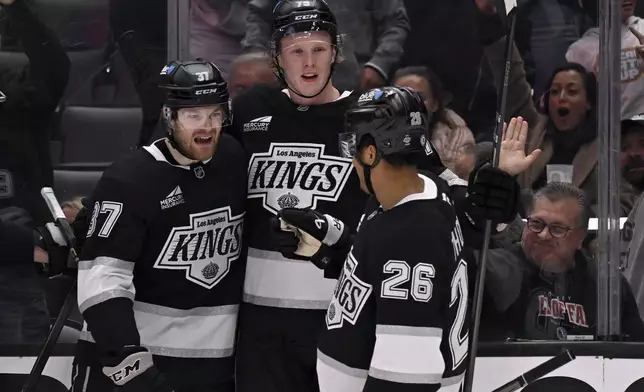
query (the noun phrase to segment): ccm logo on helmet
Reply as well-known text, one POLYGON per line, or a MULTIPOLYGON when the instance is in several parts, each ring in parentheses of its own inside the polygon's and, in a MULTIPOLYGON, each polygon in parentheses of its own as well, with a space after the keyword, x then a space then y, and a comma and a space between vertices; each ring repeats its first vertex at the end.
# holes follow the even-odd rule
POLYGON ((301 15, 295 16, 294 20, 297 21, 302 20, 306 20, 317 19, 319 15, 315 14, 310 14, 308 15, 301 15))
POLYGON ((208 95, 213 94, 217 92, 217 89, 202 89, 204 90, 199 90, 195 91, 195 95, 208 95))

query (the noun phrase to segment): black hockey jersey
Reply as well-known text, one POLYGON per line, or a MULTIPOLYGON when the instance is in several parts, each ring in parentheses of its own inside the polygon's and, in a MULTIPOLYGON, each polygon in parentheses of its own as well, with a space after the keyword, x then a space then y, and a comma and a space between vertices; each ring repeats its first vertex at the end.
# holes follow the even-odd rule
POLYGON ((321 392, 428 391, 460 391, 467 365, 469 320, 467 263, 462 257, 464 242, 458 219, 455 214, 447 185, 436 177, 429 177, 421 176, 426 184, 424 192, 406 197, 393 208, 384 212, 376 203, 370 202, 336 287, 326 318, 326 330, 320 339, 317 369, 321 392))
POLYGON ((241 145, 229 135, 222 135, 215 155, 210 161, 182 167, 172 157, 164 138, 133 153, 112 165, 103 175, 92 197, 94 204, 90 226, 78 270, 78 302, 87 324, 81 336, 79 355, 85 358, 117 351, 125 345, 142 345, 155 355, 155 364, 171 379, 180 377, 199 381, 194 390, 208 390, 208 386, 225 379, 232 379, 234 363, 233 354, 238 309, 241 301, 244 264, 242 245, 246 192, 245 156, 241 145), (97 342, 97 347, 86 342, 97 342))
POLYGON ((297 106, 284 91, 266 86, 258 86, 245 92, 233 102, 235 121, 234 129, 243 143, 249 158, 248 175, 247 232, 249 250, 244 289, 244 302, 262 306, 292 309, 316 309, 321 311, 318 323, 323 317, 323 312, 328 306, 336 281, 324 278, 324 272, 307 261, 286 259, 278 251, 270 236, 270 218, 284 207, 310 208, 336 217, 355 229, 367 199, 366 195, 360 190, 358 177, 353 169, 351 158, 340 155, 340 134, 344 132, 344 114, 355 98, 346 91, 336 102, 315 106, 297 106))

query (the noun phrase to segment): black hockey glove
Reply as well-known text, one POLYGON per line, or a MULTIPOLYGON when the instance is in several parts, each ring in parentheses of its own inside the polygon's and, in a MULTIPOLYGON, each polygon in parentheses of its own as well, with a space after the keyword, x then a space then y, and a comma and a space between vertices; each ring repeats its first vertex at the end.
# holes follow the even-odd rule
POLYGON ((515 218, 517 214, 520 201, 520 188, 515 178, 500 169, 492 167, 489 163, 485 163, 470 173, 467 194, 467 199, 468 203, 466 211, 474 221, 479 221, 490 220, 495 224, 512 222, 515 218))
POLYGON ((103 373, 112 380, 117 387, 116 391, 123 392, 174 392, 174 390, 167 382, 165 378, 154 365, 152 355, 145 348, 137 346, 128 346, 123 349, 118 357, 113 357, 109 358, 104 361, 105 366, 102 369, 103 373))
MULTIPOLYGON (((34 236, 35 246, 39 247, 48 253, 49 264, 45 266, 45 272, 50 275, 55 275, 78 267, 72 263, 73 261, 70 257, 70 249, 59 227, 54 223, 49 222, 43 227, 39 227, 34 230, 34 236)), ((88 199, 84 198, 82 202, 84 206, 78 213, 75 220, 71 225, 75 239, 75 247, 77 254, 80 254, 86 238, 89 227, 91 211, 87 209, 88 199)))
POLYGON ((48 263, 43 266, 43 272, 44 272, 51 276, 59 274, 68 269, 69 248, 67 243, 63 236, 61 231, 55 224, 50 222, 43 227, 34 228, 34 237, 35 245, 48 253, 48 263))
POLYGON ((76 240, 75 249, 80 256, 82 250, 85 243, 91 220, 93 206, 88 198, 83 198, 82 200, 83 208, 78 212, 74 221, 71 226, 75 236, 76 240))
POLYGON ((351 237, 350 232, 343 222, 329 215, 323 215, 312 209, 305 209, 287 208, 281 210, 271 223, 280 251, 284 257, 310 260, 314 265, 323 270, 338 260, 344 261, 351 245, 351 237))

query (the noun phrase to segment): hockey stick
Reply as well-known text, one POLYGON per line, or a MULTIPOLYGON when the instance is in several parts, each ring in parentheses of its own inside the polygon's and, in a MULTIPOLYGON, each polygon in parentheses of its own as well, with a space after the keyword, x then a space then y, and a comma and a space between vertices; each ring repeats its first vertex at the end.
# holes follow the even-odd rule
POLYGON ((491 392, 513 392, 532 383, 538 379, 562 367, 576 358, 574 354, 568 350, 564 350, 563 352, 523 374, 504 385, 491 392))
MULTIPOLYGON (((478 345, 481 313, 484 290, 484 285, 489 244, 491 238, 492 222, 488 219, 485 225, 483 246, 481 252, 480 261, 477 270, 474 298, 473 319, 472 337, 470 343, 469 361, 468 368, 465 375, 464 392, 472 392, 476 358, 478 345)), ((510 30, 507 36, 507 43, 505 55, 506 60, 505 65, 504 76, 502 89, 497 108, 496 126, 494 131, 493 144, 493 153, 492 166, 498 168, 501 145, 500 138, 502 137, 506 108, 507 94, 510 74, 512 49, 514 44, 515 26, 516 17, 514 16, 515 7, 507 11, 510 24, 510 30)))
MULTIPOLYGON (((75 277, 73 284, 60 311, 41 351, 38 356, 22 389, 22 392, 34 392, 36 387, 42 373, 65 323, 75 304, 74 297, 74 293, 78 284, 75 277)), ((63 212, 52 189, 47 187, 41 188, 41 194, 48 206, 55 220, 55 224, 60 229, 64 239, 69 247, 71 256, 76 265, 79 259, 76 251, 74 247, 75 243, 75 237, 72 229, 67 221, 63 212)))

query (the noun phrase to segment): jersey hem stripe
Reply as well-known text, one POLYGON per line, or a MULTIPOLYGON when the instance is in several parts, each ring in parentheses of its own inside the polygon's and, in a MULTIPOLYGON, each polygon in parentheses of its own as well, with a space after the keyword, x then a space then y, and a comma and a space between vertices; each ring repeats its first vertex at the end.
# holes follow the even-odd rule
POLYGON ((287 308, 316 309, 326 309, 330 302, 337 281, 324 278, 324 272, 308 261, 287 259, 277 252, 249 248, 244 283, 244 301, 263 306, 287 308))
POLYGON ((210 307, 201 307, 190 309, 176 309, 158 305, 137 301, 135 301, 133 306, 134 310, 150 314, 161 316, 178 318, 194 316, 211 316, 224 315, 237 314, 239 310, 239 305, 229 305, 210 307))
MULTIPOLYGON (((238 305, 227 305, 219 307, 201 308, 186 310, 175 309, 139 302, 135 302, 133 306, 134 315, 142 346, 148 348, 153 354, 173 357, 192 358, 218 358, 230 356, 234 353, 235 338, 238 309, 238 305), (197 315, 188 313, 196 309, 197 315)), ((79 339, 91 342, 95 342, 85 323, 83 330, 80 334, 79 339)))
POLYGON ((121 289, 116 289, 114 290, 107 291, 91 297, 79 304, 79 308, 82 313, 91 307, 109 300, 116 298, 127 298, 133 301, 135 296, 133 292, 127 290, 121 289))
MULTIPOLYGON (((162 347, 153 346, 142 344, 148 351, 154 355, 179 358, 224 358, 232 356, 234 353, 234 348, 226 349, 186 349, 162 347)), ((95 340, 89 331, 81 331, 78 339, 86 342, 96 344, 95 340)))
POLYGON ((391 335, 417 336, 420 337, 442 337, 443 333, 443 329, 434 327, 418 327, 395 325, 382 325, 378 324, 380 325, 376 325, 376 334, 391 335))
POLYGON ((326 301, 308 300, 281 299, 258 296, 245 293, 243 296, 243 302, 255 305, 270 307, 286 308, 293 309, 322 310, 327 310, 331 300, 326 301))
POLYGON ((371 367, 368 373, 370 377, 376 378, 382 380, 396 383, 411 384, 440 384, 442 379, 442 374, 414 374, 394 372, 371 367))
POLYGON ((441 379, 441 385, 445 387, 446 387, 454 385, 461 383, 464 379, 465 374, 465 370, 459 375, 441 379))

